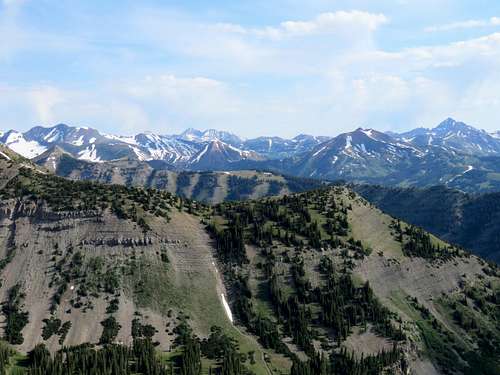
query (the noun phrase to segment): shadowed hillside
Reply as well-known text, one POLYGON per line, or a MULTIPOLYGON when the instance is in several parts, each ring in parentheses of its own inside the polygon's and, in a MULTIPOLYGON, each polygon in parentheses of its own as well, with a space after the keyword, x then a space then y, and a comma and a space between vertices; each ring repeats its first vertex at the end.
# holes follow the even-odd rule
POLYGON ((93 163, 76 159, 61 150, 56 148, 35 159, 36 163, 61 176, 76 180, 87 180, 138 187, 153 188, 167 191, 182 197, 209 203, 217 203, 227 200, 242 200, 294 193, 317 188, 324 185, 323 181, 312 179, 288 176, 252 170, 203 172, 182 172, 171 170, 171 166, 161 161, 144 162, 127 159, 118 160, 104 163, 93 163))

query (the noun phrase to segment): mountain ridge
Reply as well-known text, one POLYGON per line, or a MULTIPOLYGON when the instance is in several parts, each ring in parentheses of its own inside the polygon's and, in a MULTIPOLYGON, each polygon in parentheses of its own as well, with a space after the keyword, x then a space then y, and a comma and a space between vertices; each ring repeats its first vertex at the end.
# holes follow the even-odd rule
POLYGON ((35 163, 60 176, 74 180, 87 180, 110 184, 159 189, 187 198, 210 203, 219 203, 225 200, 257 199, 266 196, 274 196, 299 192, 318 188, 327 184, 326 181, 296 177, 262 171, 249 170, 231 171, 179 171, 172 168, 169 164, 156 161, 141 161, 124 159, 102 163, 94 163, 77 159, 57 146, 52 149, 33 159, 35 163))

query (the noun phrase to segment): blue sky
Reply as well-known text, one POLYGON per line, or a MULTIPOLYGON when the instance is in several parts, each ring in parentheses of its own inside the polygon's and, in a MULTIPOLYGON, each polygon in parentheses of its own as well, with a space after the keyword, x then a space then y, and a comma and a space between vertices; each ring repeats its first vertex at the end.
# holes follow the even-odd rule
POLYGON ((62 122, 73 125, 94 127, 106 132, 125 134, 148 131, 166 134, 176 133, 188 127, 226 129, 248 137, 263 135, 293 136, 299 133, 334 135, 360 126, 395 131, 421 126, 430 127, 449 116, 487 130, 500 130, 500 2, 492 0, 378 0, 320 0, 228 1, 224 0, 144 1, 104 1, 0 0, 0 129, 27 129, 35 125, 51 125, 62 122))

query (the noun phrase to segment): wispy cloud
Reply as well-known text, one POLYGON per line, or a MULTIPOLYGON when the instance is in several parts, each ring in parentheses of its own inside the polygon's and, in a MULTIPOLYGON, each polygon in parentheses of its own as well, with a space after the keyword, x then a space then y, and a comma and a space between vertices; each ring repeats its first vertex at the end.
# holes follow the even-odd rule
POLYGON ((457 30, 462 29, 484 28, 487 27, 500 26, 500 17, 490 17, 492 18, 482 20, 474 19, 462 21, 440 25, 436 25, 425 28, 425 32, 440 32, 457 30))
POLYGON ((170 75, 148 76, 138 80, 124 79, 119 82, 102 82, 97 87, 73 89, 52 84, 36 85, 26 87, 18 86, 0 86, 0 113, 11 114, 3 118, 3 127, 16 120, 48 125, 57 122, 67 122, 75 124, 96 126, 111 132, 132 133, 148 130, 165 133, 182 130, 187 123, 209 123, 214 126, 234 116, 241 116, 241 105, 237 97, 225 83, 205 77, 181 77, 170 75))
POLYGON ((388 17, 381 13, 377 14, 361 11, 354 10, 352 11, 342 11, 321 13, 311 20, 291 20, 282 22, 277 26, 270 26, 258 28, 246 28, 240 25, 223 23, 215 26, 222 31, 240 34, 247 34, 274 39, 280 39, 288 37, 295 37, 308 36, 322 34, 328 34, 345 33, 346 31, 361 30, 373 31, 382 25, 388 22, 388 17))

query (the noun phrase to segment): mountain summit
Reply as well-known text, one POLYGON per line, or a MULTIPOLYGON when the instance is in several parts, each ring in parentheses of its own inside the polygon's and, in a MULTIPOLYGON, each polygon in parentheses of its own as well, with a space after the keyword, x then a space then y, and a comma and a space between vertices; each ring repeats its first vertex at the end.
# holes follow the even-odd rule
POLYGON ((477 129, 462 122, 458 122, 451 118, 448 118, 433 129, 418 128, 409 132, 396 134, 396 137, 411 143, 421 148, 439 147, 453 151, 464 153, 473 154, 477 156, 486 155, 491 155, 500 153, 500 142, 490 134, 482 130, 477 129))

